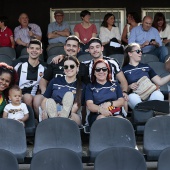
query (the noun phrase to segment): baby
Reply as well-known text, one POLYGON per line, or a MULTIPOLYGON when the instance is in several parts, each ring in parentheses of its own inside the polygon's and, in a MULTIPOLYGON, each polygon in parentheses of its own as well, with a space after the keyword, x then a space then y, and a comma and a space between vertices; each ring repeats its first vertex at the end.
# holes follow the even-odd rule
POLYGON ((3 116, 3 118, 15 119, 16 120, 23 124, 25 127, 25 121, 28 120, 29 116, 29 113, 27 107, 25 103, 21 103, 22 94, 22 90, 20 89, 18 85, 15 85, 11 87, 9 91, 9 101, 10 99, 11 103, 7 104, 4 109, 3 116))

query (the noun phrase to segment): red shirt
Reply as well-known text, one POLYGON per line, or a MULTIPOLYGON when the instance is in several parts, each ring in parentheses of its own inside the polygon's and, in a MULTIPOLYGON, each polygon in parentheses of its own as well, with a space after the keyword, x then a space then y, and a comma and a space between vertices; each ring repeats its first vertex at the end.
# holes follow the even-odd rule
POLYGON ((11 29, 7 27, 6 26, 4 30, 1 29, 0 32, 0 47, 12 47, 11 40, 10 39, 11 35, 13 38, 13 34, 11 29))

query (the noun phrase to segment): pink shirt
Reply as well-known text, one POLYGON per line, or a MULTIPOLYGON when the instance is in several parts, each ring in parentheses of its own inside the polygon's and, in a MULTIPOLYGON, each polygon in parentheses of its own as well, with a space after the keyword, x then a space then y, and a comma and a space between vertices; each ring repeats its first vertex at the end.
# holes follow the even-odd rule
POLYGON ((95 33, 97 34, 97 29, 95 25, 96 24, 92 24, 89 28, 84 28, 81 23, 80 24, 76 24, 74 28, 74 32, 78 32, 79 33, 79 37, 81 41, 85 44, 87 44, 92 37, 92 34, 95 33))

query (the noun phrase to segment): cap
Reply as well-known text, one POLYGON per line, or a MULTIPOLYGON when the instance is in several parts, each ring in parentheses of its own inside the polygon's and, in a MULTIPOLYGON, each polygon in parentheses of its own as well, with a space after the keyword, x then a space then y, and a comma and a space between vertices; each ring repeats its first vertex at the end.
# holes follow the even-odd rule
POLYGON ((102 47, 102 43, 100 39, 95 37, 92 37, 88 43, 88 48, 90 45, 91 44, 96 42, 99 43, 102 47))
POLYGON ((59 14, 65 15, 64 14, 63 10, 58 9, 58 10, 55 11, 54 15, 59 14))

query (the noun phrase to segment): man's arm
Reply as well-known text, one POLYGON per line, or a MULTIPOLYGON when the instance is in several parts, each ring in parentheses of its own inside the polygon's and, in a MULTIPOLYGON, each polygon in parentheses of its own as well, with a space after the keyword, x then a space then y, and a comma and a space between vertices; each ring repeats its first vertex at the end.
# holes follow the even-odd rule
POLYGON ((69 29, 65 29, 62 31, 57 31, 49 32, 47 36, 49 37, 47 38, 56 38, 61 36, 66 37, 70 35, 69 29))

